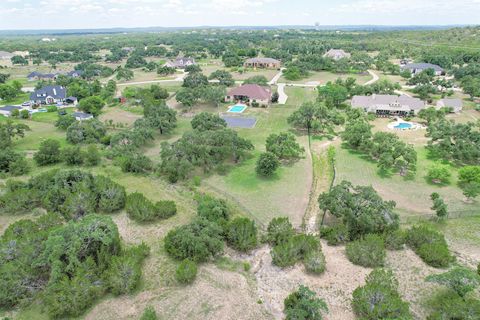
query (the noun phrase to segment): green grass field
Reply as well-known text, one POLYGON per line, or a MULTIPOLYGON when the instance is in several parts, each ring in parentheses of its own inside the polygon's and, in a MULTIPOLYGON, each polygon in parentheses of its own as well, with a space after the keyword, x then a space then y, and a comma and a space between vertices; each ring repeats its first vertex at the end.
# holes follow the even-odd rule
POLYGON ((300 80, 292 81, 288 80, 283 77, 280 78, 278 82, 302 84, 306 83, 313 82, 320 84, 325 84, 330 81, 332 82, 338 79, 338 78, 345 79, 350 77, 356 79, 358 84, 363 84, 373 78, 368 74, 365 75, 361 74, 339 74, 323 71, 320 72, 310 72, 309 76, 300 80))

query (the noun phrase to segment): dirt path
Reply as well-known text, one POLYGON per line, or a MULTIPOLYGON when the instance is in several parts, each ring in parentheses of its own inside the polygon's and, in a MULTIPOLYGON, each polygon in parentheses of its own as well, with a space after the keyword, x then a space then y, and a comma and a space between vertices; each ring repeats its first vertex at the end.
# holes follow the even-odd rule
POLYGON ((309 203, 305 212, 304 221, 304 228, 307 233, 318 233, 318 218, 320 214, 320 211, 317 200, 319 195, 323 192, 327 191, 329 188, 331 180, 331 175, 328 169, 328 161, 326 155, 326 150, 328 146, 332 144, 333 141, 327 141, 320 143, 313 142, 309 151, 312 158, 313 176, 312 185, 309 198, 309 203))
POLYGON ((378 81, 379 80, 379 76, 372 70, 367 70, 369 74, 374 78, 370 80, 365 83, 364 85, 370 85, 378 81))

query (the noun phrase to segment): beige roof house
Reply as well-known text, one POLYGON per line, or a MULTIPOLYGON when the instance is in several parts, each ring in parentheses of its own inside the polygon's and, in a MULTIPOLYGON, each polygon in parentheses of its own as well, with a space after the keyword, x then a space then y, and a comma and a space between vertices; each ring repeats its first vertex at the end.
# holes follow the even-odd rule
POLYGON ((14 55, 15 54, 5 51, 0 51, 0 60, 7 60, 11 59, 14 55))
POLYGON ((417 114, 418 112, 426 107, 425 102, 417 98, 414 98, 404 95, 399 96, 395 95, 380 95, 374 94, 370 96, 355 96, 352 98, 351 105, 354 108, 359 108, 363 109, 367 112, 374 113, 378 116, 405 116, 417 114))
POLYGON ((281 65, 281 61, 271 58, 249 58, 251 59, 247 59, 244 63, 244 67, 249 68, 264 68, 275 69, 279 69, 281 65))
POLYGON ((351 54, 341 49, 331 49, 325 53, 324 56, 325 57, 331 58, 335 60, 339 60, 345 58, 350 58, 351 56, 351 54))
POLYGON ((238 101, 251 102, 255 101, 259 103, 267 104, 270 103, 272 94, 271 90, 256 84, 244 84, 244 85, 231 89, 227 94, 226 101, 238 101))

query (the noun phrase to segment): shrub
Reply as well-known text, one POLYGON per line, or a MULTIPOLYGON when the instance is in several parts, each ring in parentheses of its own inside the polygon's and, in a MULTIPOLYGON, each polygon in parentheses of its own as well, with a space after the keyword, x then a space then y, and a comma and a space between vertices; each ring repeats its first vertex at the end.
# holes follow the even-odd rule
POLYGON ((348 228, 344 225, 344 224, 340 223, 332 226, 331 227, 327 226, 323 226, 320 230, 320 237, 327 240, 327 244, 333 246, 345 243, 349 240, 348 228))
POLYGON ((150 172, 153 168, 153 163, 151 159, 144 155, 139 153, 131 153, 124 155, 119 158, 119 163, 121 168, 123 172, 140 173, 146 173, 150 172))
POLYGON ((315 274, 321 274, 325 271, 326 267, 326 263, 324 254, 320 251, 312 251, 305 256, 304 260, 304 264, 306 271, 315 274))
POLYGON ((158 320, 157 315, 154 308, 150 306, 144 310, 144 311, 141 317, 140 316, 140 320, 158 320))
POLYGON ((174 201, 166 200, 162 201, 158 201, 155 205, 156 209, 156 215, 160 218, 165 219, 169 218, 173 216, 177 213, 177 209, 176 204, 174 201))
POLYGON ((57 112, 58 110, 58 109, 55 105, 51 105, 46 107, 48 113, 49 112, 57 112))
POLYGON ((156 206, 141 193, 135 192, 127 196, 126 203, 126 210, 129 217, 134 220, 141 222, 154 221, 157 217, 157 210, 156 206))
POLYGON ((312 252, 319 250, 320 245, 318 240, 314 236, 310 235, 301 234, 297 234, 292 237, 286 242, 285 242, 273 247, 271 251, 272 259, 272 263, 280 267, 286 267, 291 266, 303 259, 312 252))
POLYGON ((106 134, 106 129, 103 123, 96 119, 90 119, 92 120, 77 121, 73 122, 67 129, 66 135, 67 141, 73 144, 88 143, 95 143, 100 141, 106 134))
POLYGON ((97 194, 98 202, 97 207, 99 211, 109 213, 117 211, 122 209, 125 207, 126 197, 126 193, 124 187, 114 182, 110 179, 106 177, 102 176, 96 176, 95 179, 95 189, 97 194))
POLYGON ((23 110, 21 110, 20 113, 20 118, 25 119, 29 119, 30 115, 29 111, 25 109, 23 110))
POLYGON ((206 261, 208 258, 213 257, 223 251, 223 245, 222 228, 215 223, 202 218, 198 218, 188 225, 181 226, 169 231, 164 240, 164 246, 167 253, 172 257, 179 260, 182 260, 187 258, 193 261, 198 262, 206 261))
POLYGON ((442 274, 437 274, 431 275, 426 278, 426 281, 437 283, 443 285, 456 292, 459 296, 463 298, 470 292, 476 289, 480 284, 480 277, 474 270, 464 267, 456 267, 451 270, 442 274))
POLYGON ((197 211, 198 216, 202 217, 210 221, 215 222, 222 224, 226 222, 229 219, 230 211, 228 208, 227 204, 223 199, 219 199, 212 197, 208 195, 204 195, 199 198, 198 202, 197 211))
POLYGON ((184 259, 178 266, 175 274, 177 281, 183 284, 188 284, 192 283, 195 279, 197 274, 197 265, 195 262, 188 259, 184 259))
POLYGON ((27 173, 29 169, 28 163, 24 155, 18 153, 12 149, 9 148, 1 150, 3 151, 0 154, 0 173, 7 173, 13 176, 21 175, 27 173))
POLYGON ((450 253, 444 236, 440 233, 424 225, 417 226, 413 226, 407 233, 407 244, 428 264, 435 267, 447 267, 450 263, 454 261, 454 257, 450 253))
POLYGON ((392 250, 400 250, 404 249, 406 241, 407 233, 403 230, 399 229, 394 231, 385 233, 384 238, 385 245, 387 249, 392 250))
POLYGON ((64 162, 68 165, 79 165, 83 164, 84 158, 84 154, 80 148, 81 147, 75 146, 66 146, 61 152, 61 157, 64 162))
POLYGON ((58 119, 55 124, 56 127, 61 129, 66 130, 74 123, 77 121, 73 115, 66 114, 64 115, 60 115, 58 119))
POLYGON ((10 214, 22 214, 26 213, 30 211, 40 204, 34 195, 35 193, 30 190, 26 187, 22 188, 19 188, 15 190, 6 192, 5 194, 0 196, 0 207, 3 212, 10 214))
POLYGON ((87 148, 85 153, 84 154, 84 159, 85 165, 90 166, 95 166, 99 164, 101 160, 101 156, 99 151, 96 145, 92 144, 89 144, 87 148))
POLYGON ((346 254, 348 258, 352 263, 365 267, 376 267, 383 266, 386 254, 385 249, 384 242, 381 236, 372 234, 366 235, 364 239, 356 240, 347 244, 346 249, 346 254))
POLYGON ((307 287, 301 285, 298 290, 290 294, 284 301, 284 312, 287 320, 297 320, 301 319, 308 320, 323 320, 322 311, 327 312, 328 308, 325 302, 321 299, 317 298, 316 294, 311 290, 307 287))
POLYGON ((137 287, 141 277, 141 265, 145 257, 147 257, 149 253, 149 247, 142 243, 141 245, 125 250, 121 255, 113 257, 109 268, 106 273, 108 281, 108 286, 111 292, 116 295, 131 293, 137 287))
POLYGON ((471 297, 463 298, 454 291, 450 290, 440 290, 428 301, 429 307, 433 312, 428 316, 428 320, 460 319, 465 320, 476 319, 480 319, 480 300, 471 297))
POLYGON ((429 182, 437 184, 441 184, 446 185, 450 183, 451 173, 448 167, 449 166, 439 165, 441 164, 436 164, 430 168, 429 169, 426 177, 429 182))
POLYGON ((60 162, 61 158, 60 147, 60 143, 56 140, 51 139, 47 139, 42 142, 38 151, 34 155, 33 157, 35 161, 39 166, 43 166, 53 164, 60 162))
POLYGON ((272 219, 268 226, 267 231, 267 238, 268 242, 274 245, 278 245, 286 242, 295 234, 295 230, 294 230, 292 225, 287 217, 278 217, 272 219))
POLYGON ((352 306, 355 313, 360 319, 400 319, 405 320, 412 319, 409 309, 409 303, 402 301, 398 291, 398 282, 395 278, 392 272, 382 269, 375 269, 367 276, 365 285, 355 289, 353 293, 352 306))
POLYGON ((257 161, 256 166, 256 173, 261 176, 268 177, 272 176, 277 169, 280 165, 280 163, 276 155, 270 152, 266 152, 261 154, 257 161))
POLYGON ((228 223, 226 233, 226 237, 228 244, 237 250, 245 252, 250 250, 256 247, 257 243, 257 229, 254 221, 247 218, 238 217, 228 223))

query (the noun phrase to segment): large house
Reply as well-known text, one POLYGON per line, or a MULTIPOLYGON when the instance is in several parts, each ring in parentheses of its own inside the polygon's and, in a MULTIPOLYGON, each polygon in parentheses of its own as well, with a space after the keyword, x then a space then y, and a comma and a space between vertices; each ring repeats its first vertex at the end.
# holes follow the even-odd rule
POLYGON ((461 99, 449 98, 447 99, 442 99, 438 101, 436 105, 437 109, 444 108, 451 108, 453 112, 457 113, 461 111, 463 108, 463 102, 461 99))
POLYGON ((0 107, 0 114, 7 117, 11 116, 12 111, 15 110, 21 111, 23 108, 19 106, 13 106, 9 105, 11 106, 6 106, 0 107))
POLYGON ((350 58, 351 56, 351 54, 341 49, 330 49, 330 50, 326 52, 323 56, 324 57, 330 58, 335 60, 339 60, 345 58, 350 58))
POLYGON ((268 105, 271 101, 272 93, 269 89, 256 84, 244 84, 244 85, 231 89, 227 94, 225 100, 228 102, 240 102, 251 103, 256 102, 260 104, 268 105))
POLYGON ((354 108, 360 108, 369 113, 374 113, 378 116, 386 117, 389 116, 401 116, 401 117, 414 115, 426 107, 425 102, 417 98, 414 98, 404 95, 399 96, 395 95, 382 95, 374 94, 370 96, 355 96, 352 98, 351 105, 354 108))
POLYGON ((66 102, 67 95, 66 88, 62 86, 54 85, 50 85, 42 88, 31 93, 30 98, 32 104, 40 105, 41 104, 47 104, 47 105, 66 102))
POLYGON ((247 59, 244 63, 244 67, 249 68, 258 68, 275 69, 279 69, 281 65, 281 61, 271 58, 249 58, 251 59, 247 59))
POLYGON ((57 74, 47 73, 42 73, 35 71, 27 75, 27 77, 29 81, 46 80, 55 80, 57 76, 57 74))
POLYGON ((60 75, 64 75, 68 77, 77 78, 82 76, 83 72, 82 70, 74 70, 69 72, 49 73, 42 73, 35 71, 27 75, 28 81, 47 80, 56 80, 56 78, 60 75))
POLYGON ((436 76, 444 75, 445 73, 444 69, 437 65, 429 63, 409 63, 405 65, 403 65, 400 67, 402 71, 407 70, 414 75, 428 69, 433 69, 435 73, 436 76))
POLYGON ((0 51, 0 60, 10 60, 14 55, 15 54, 5 51, 0 51))
POLYGON ((170 60, 165 63, 164 66, 172 68, 181 69, 183 69, 191 65, 195 65, 196 63, 194 58, 190 58, 182 57, 183 58, 178 58, 174 60, 170 60))

